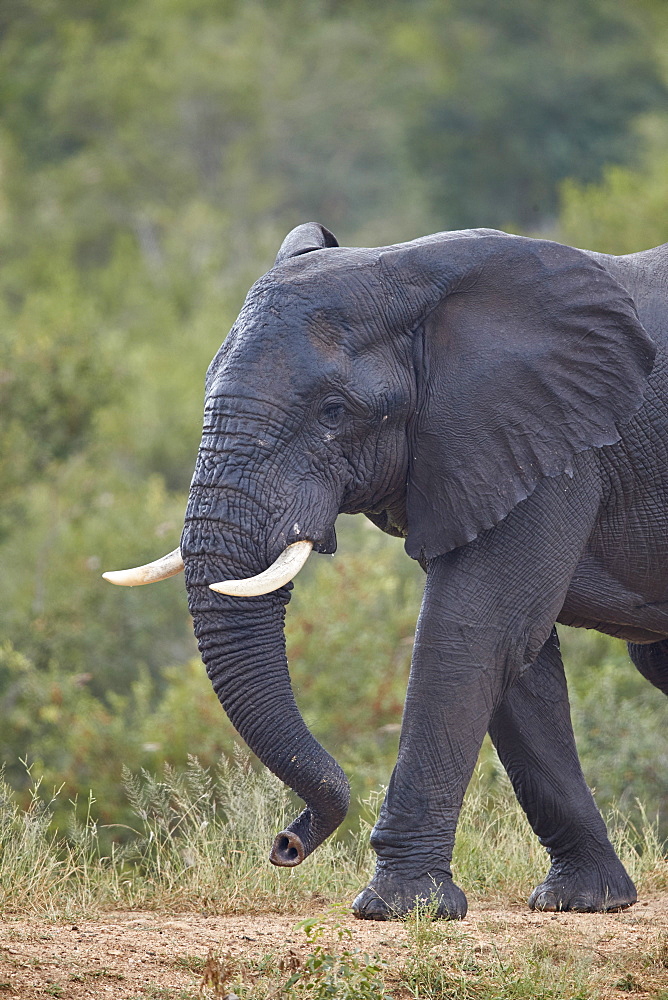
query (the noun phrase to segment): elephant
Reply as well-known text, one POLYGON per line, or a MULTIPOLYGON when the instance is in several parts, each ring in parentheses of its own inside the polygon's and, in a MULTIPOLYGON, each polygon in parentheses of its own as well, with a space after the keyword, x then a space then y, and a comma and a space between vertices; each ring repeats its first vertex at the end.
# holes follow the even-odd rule
POLYGON ((460 806, 487 730, 531 826, 550 857, 550 869, 528 901, 535 910, 607 911, 634 904, 637 890, 615 852, 579 764, 556 628, 558 622, 626 639, 633 664, 668 695, 668 245, 620 257, 488 229, 445 232, 378 248, 343 248, 325 226, 307 222, 288 234, 271 269, 253 285, 231 331, 207 371, 203 429, 179 550, 145 567, 105 575, 114 582, 134 586, 184 570, 196 637, 208 675, 229 719, 256 756, 304 800, 306 808, 275 839, 269 860, 278 866, 297 866, 343 822, 349 803, 349 783, 336 761, 309 733, 292 696, 285 650, 284 617, 293 578, 311 552, 335 552, 334 523, 338 513, 362 513, 385 532, 404 539, 406 552, 426 571, 396 763, 371 840, 377 859, 375 875, 352 904, 359 918, 386 919, 404 916, 421 900, 435 899, 437 917, 464 918, 467 898, 453 880, 450 866, 460 806))

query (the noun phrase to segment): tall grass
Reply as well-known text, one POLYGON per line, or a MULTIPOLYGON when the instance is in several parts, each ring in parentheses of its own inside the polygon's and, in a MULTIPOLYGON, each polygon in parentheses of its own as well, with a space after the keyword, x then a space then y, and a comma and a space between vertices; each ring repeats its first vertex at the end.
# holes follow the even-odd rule
POLYGON ((99 850, 96 824, 91 818, 89 808, 84 824, 76 820, 76 803, 71 803, 72 821, 66 835, 54 833, 51 827, 54 808, 62 790, 54 790, 50 798, 44 799, 40 779, 34 780, 30 789, 30 801, 27 808, 21 808, 15 800, 15 794, 2 777, 0 781, 0 914, 38 913, 48 917, 67 917, 72 914, 86 912, 114 903, 122 897, 122 865, 114 855, 102 857, 99 850))
POLYGON ((216 914, 267 910, 292 911, 311 901, 318 904, 342 900, 364 879, 369 859, 359 831, 342 840, 329 839, 307 863, 296 869, 280 869, 269 864, 268 857, 274 835, 291 821, 299 807, 286 787, 267 770, 254 771, 246 754, 238 750, 232 762, 223 759, 213 772, 201 767, 194 757, 185 771, 177 772, 167 767, 160 779, 145 772, 138 776, 126 774, 126 790, 139 822, 134 839, 125 850, 125 864, 132 877, 127 883, 127 899, 133 905, 181 908, 203 908, 216 914))
MULTIPOLYGON (((279 780, 264 770, 255 771, 246 755, 238 753, 232 762, 223 760, 216 769, 205 769, 193 758, 185 771, 164 770, 163 775, 125 773, 125 788, 136 820, 131 830, 123 829, 123 841, 108 852, 89 808, 86 822, 72 820, 68 829, 53 833, 50 821, 60 793, 56 790, 46 803, 39 781, 34 779, 29 807, 19 807, 9 786, 0 782, 0 914, 37 913, 53 918, 89 915, 106 908, 156 908, 174 910, 201 910, 216 914, 270 911, 295 912, 349 901, 370 876, 374 866, 367 835, 382 795, 375 793, 365 803, 358 826, 339 839, 330 839, 301 867, 289 870, 277 869, 266 861, 273 837, 292 817, 298 806, 279 780)), ((547 869, 547 857, 535 840, 507 783, 490 792, 477 776, 468 793, 460 821, 454 865, 455 876, 473 900, 481 898, 510 901, 525 898, 547 869)), ((633 826, 613 816, 613 835, 623 860, 641 887, 668 887, 668 876, 655 826, 645 818, 640 826, 633 826)))

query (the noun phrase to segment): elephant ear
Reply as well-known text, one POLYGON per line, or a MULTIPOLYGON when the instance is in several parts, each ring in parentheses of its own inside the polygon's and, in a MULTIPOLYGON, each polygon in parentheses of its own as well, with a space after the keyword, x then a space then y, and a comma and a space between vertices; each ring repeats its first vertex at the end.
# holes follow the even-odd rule
POLYGON ((411 461, 407 499, 407 552, 415 558, 434 558, 468 542, 503 519, 520 502, 528 497, 542 478, 572 473, 574 456, 585 450, 619 441, 618 425, 630 419, 641 405, 645 380, 652 368, 655 350, 626 291, 601 265, 582 251, 545 241, 496 234, 386 250, 380 260, 383 282, 389 281, 394 309, 401 308, 403 329, 415 322, 415 351, 418 391, 417 411, 410 431, 411 461))
POLYGON ((315 250, 339 246, 337 239, 332 233, 319 223, 309 222, 294 228, 285 238, 280 248, 275 261, 275 266, 289 259, 315 250))

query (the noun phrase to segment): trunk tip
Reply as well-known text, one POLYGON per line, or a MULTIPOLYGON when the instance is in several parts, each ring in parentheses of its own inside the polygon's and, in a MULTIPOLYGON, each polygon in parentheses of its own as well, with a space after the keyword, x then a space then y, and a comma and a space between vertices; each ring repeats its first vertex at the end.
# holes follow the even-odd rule
POLYGON ((294 867, 300 864, 304 860, 306 853, 302 840, 293 832, 289 830, 284 830, 276 836, 271 851, 269 859, 272 864, 281 867, 294 867))

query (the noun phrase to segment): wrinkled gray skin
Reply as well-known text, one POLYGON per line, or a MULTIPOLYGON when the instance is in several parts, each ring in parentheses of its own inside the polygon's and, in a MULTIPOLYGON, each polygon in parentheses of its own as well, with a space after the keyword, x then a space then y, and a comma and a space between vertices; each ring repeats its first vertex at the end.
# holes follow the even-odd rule
POLYGON ((189 602, 203 659, 221 703, 251 750, 307 803, 304 812, 276 838, 271 859, 277 865, 296 865, 338 827, 348 809, 348 782, 335 761, 312 737, 293 702, 286 661, 282 621, 290 587, 254 599, 225 597, 208 590, 210 582, 260 573, 292 542, 308 538, 321 553, 334 551, 334 521, 339 512, 363 512, 385 531, 405 537, 407 552, 423 564, 428 576, 417 631, 397 763, 372 840, 378 859, 376 874, 353 904, 358 917, 381 919, 403 914, 435 890, 441 917, 464 917, 467 902, 449 872, 458 814, 485 733, 488 729, 530 823, 552 858, 550 872, 528 901, 533 908, 593 911, 626 907, 636 900, 635 888, 616 856, 580 770, 554 623, 597 629, 629 641, 632 661, 649 680, 668 694, 668 429, 666 347, 668 332, 668 246, 616 258, 486 230, 445 233, 389 248, 345 249, 320 225, 306 224, 288 235, 273 269, 256 283, 207 375, 204 426, 182 540, 189 602))

